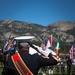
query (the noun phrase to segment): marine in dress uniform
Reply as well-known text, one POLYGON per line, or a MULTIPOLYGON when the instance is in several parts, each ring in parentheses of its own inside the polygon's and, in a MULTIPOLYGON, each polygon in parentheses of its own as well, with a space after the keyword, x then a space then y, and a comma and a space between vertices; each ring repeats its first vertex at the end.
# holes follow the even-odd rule
MULTIPOLYGON (((19 50, 18 51, 21 57, 29 69, 33 74, 33 75, 37 75, 39 70, 42 66, 47 66, 56 65, 58 63, 58 59, 55 57, 51 55, 49 57, 37 54, 38 53, 32 54, 34 55, 29 54, 29 49, 30 45, 26 42, 22 42, 18 44, 19 50)), ((12 61, 11 57, 9 57, 3 69, 2 74, 3 75, 20 75, 16 69, 12 61)))

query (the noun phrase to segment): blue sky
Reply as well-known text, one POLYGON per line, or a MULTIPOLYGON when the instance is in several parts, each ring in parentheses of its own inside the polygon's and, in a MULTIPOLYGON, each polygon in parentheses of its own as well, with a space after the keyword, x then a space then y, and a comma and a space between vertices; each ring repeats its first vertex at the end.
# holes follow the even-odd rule
POLYGON ((75 20, 75 0, 0 0, 0 20, 5 20, 7 19, 20 21, 29 22, 37 24, 40 24, 45 26, 52 23, 56 22, 60 20, 64 20, 73 21, 75 20))

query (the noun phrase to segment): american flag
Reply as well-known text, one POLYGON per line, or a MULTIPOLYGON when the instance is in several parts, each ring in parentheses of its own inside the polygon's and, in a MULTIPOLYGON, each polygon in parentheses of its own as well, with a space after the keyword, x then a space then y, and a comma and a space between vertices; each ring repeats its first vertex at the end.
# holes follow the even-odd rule
POLYGON ((41 43, 41 47, 44 51, 46 49, 45 42, 45 38, 43 38, 41 43))
POLYGON ((46 49, 50 47, 52 47, 53 36, 51 34, 47 41, 46 48, 46 49))
POLYGON ((69 51, 70 55, 70 59, 73 59, 75 54, 75 41, 69 51))

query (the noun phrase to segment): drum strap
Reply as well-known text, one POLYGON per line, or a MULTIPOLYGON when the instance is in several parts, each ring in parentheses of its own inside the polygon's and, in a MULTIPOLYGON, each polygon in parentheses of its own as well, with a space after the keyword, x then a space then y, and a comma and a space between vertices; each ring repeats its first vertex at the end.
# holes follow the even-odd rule
POLYGON ((19 53, 17 53, 11 56, 11 57, 14 64, 16 68, 20 75, 33 75, 31 71, 29 69, 25 63, 22 59, 19 53))

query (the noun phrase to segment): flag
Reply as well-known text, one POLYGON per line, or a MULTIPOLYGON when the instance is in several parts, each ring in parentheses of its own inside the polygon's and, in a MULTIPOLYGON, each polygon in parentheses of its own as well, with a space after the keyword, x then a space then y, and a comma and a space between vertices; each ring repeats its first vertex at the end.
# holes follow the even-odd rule
POLYGON ((4 46, 4 49, 6 49, 8 44, 10 41, 10 37, 9 37, 4 46))
POLYGON ((75 42, 74 42, 69 51, 70 55, 70 59, 73 59, 75 54, 75 42))
POLYGON ((73 59, 73 45, 70 49, 69 54, 70 52, 70 59, 73 59))
POLYGON ((8 45, 10 41, 10 36, 4 45, 3 49, 3 53, 6 54, 8 53, 7 48, 8 50, 8 45))
POLYGON ((53 46, 52 45, 53 38, 51 34, 47 41, 46 48, 46 49, 53 46))
POLYGON ((4 54, 8 54, 13 46, 14 46, 14 38, 12 39, 9 38, 5 44, 4 47, 4 54))
POLYGON ((41 44, 42 51, 43 50, 47 49, 46 48, 45 43, 45 38, 43 38, 41 44))
POLYGON ((16 44, 17 46, 16 40, 13 40, 12 46, 11 46, 10 50, 15 50, 16 48, 16 44))
POLYGON ((56 56, 60 55, 59 54, 59 51, 58 51, 60 48, 60 37, 58 37, 58 39, 56 47, 56 56))

